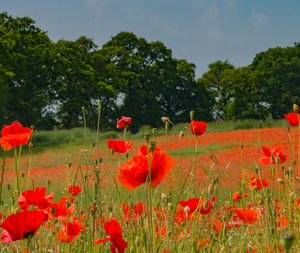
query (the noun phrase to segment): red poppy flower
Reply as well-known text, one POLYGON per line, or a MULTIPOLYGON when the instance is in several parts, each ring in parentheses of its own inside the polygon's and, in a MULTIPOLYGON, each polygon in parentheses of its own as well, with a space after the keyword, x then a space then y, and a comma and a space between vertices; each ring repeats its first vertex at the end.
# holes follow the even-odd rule
POLYGON ((20 123, 16 122, 14 122, 9 126, 4 126, 1 132, 0 144, 3 149, 8 151, 13 148, 13 147, 22 145, 27 144, 30 138, 33 131, 29 128, 23 127, 20 123))
POLYGON ((190 126, 192 134, 198 135, 202 135, 206 131, 207 125, 205 122, 201 122, 192 120, 190 124, 190 126))
POLYGON ((66 219, 66 218, 71 216, 75 210, 75 205, 71 205, 68 209, 67 204, 68 200, 64 197, 63 196, 59 202, 55 202, 51 203, 52 214, 53 218, 60 219, 66 219))
POLYGON ((65 243, 65 242, 70 243, 76 239, 79 235, 85 228, 81 221, 79 221, 77 217, 74 217, 74 221, 72 222, 63 222, 64 226, 59 230, 57 236, 58 240, 65 243))
MULTIPOLYGON (((3 223, 0 226, 0 227, 4 229, 8 232, 9 236, 5 232, 0 235, 4 235, 6 234, 6 239, 11 239, 11 241, 15 241, 21 239, 27 238, 30 234, 34 234, 39 228, 42 223, 48 219, 48 215, 45 212, 41 211, 34 210, 30 211, 24 211, 11 215, 5 219, 3 223)), ((4 240, 3 236, 1 240, 4 240)))
POLYGON ((299 117, 297 113, 287 113, 289 114, 284 114, 284 116, 288 121, 289 122, 290 126, 295 127, 299 125, 299 117))
POLYGON ((69 193, 75 196, 77 196, 82 190, 83 189, 79 186, 70 186, 69 189, 69 193))
POLYGON ((280 163, 284 163, 287 159, 287 155, 283 155, 280 151, 281 146, 278 146, 272 149, 272 151, 266 147, 262 146, 263 154, 264 152, 264 157, 261 158, 261 165, 264 166, 271 164, 275 164, 276 162, 276 157, 279 157, 280 161, 280 163))
POLYGON ((109 139, 107 143, 108 143, 108 147, 109 149, 113 149, 116 152, 122 153, 126 153, 134 144, 134 142, 131 143, 128 141, 119 140, 109 139))
POLYGON ((181 206, 185 208, 185 207, 189 207, 189 211, 188 214, 191 215, 198 207, 199 212, 203 215, 209 214, 213 207, 213 203, 209 200, 206 201, 208 201, 208 207, 206 208, 204 207, 204 203, 206 200, 206 199, 194 198, 192 198, 186 201, 180 201, 178 202, 181 206))
POLYGON ((113 220, 107 222, 105 222, 104 226, 105 232, 111 237, 103 239, 95 240, 94 244, 105 243, 103 242, 111 241, 111 253, 116 253, 116 247, 119 253, 124 253, 126 248, 128 247, 128 245, 126 241, 125 242, 122 236, 122 231, 121 227, 117 221, 113 220))
POLYGON ((50 205, 52 201, 54 196, 54 192, 53 192, 46 196, 45 195, 47 188, 43 187, 39 188, 37 188, 32 190, 28 190, 22 193, 18 199, 18 205, 19 203, 21 209, 23 210, 27 210, 31 205, 33 205, 37 208, 43 210, 47 209, 50 205))
POLYGON ((240 201, 239 200, 239 199, 248 197, 250 195, 246 193, 241 195, 240 196, 239 192, 235 192, 234 194, 233 192, 232 199, 236 202, 240 201))
POLYGON ((261 213, 260 211, 256 209, 244 208, 237 208, 233 209, 233 212, 237 214, 238 217, 242 220, 243 220, 244 224, 254 224, 261 215, 261 213))
POLYGON ((123 128, 128 125, 131 125, 132 119, 129 117, 122 116, 120 120, 117 120, 117 128, 123 128))
MULTIPOLYGON (((145 147, 141 147, 141 150, 139 150, 138 154, 129 160, 123 165, 120 168, 118 177, 121 184, 129 190, 133 190, 140 185, 146 182, 149 172, 149 166, 148 157, 146 153, 144 156, 144 151, 140 151, 145 149, 145 147)), ((163 152, 158 149, 156 149, 153 153, 149 153, 150 159, 149 157, 150 162, 152 159, 151 176, 151 186, 154 187, 158 186, 162 180, 163 180, 167 177, 171 170, 174 166, 174 160, 168 154, 163 152), (153 159, 151 158, 153 154, 153 159)))
POLYGON ((266 187, 270 184, 264 179, 262 179, 262 183, 259 178, 256 178, 254 177, 252 178, 251 179, 250 187, 253 189, 255 187, 257 187, 258 190, 260 190, 263 188, 261 187, 266 187))

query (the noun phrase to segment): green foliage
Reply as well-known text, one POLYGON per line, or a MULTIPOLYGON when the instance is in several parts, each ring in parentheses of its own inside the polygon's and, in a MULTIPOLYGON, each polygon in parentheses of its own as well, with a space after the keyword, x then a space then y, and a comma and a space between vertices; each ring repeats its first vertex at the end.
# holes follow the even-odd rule
POLYGON ((34 21, 28 17, 14 18, 6 13, 0 13, 0 125, 8 124, 13 121, 18 121, 27 126, 34 125, 36 129, 63 129, 83 126, 82 106, 84 106, 87 126, 96 129, 98 111, 97 100, 102 100, 102 112, 101 129, 115 130, 116 120, 123 115, 132 117, 133 122, 129 129, 136 134, 143 125, 148 125, 152 128, 161 126, 161 116, 168 116, 175 124, 189 121, 189 111, 195 111, 195 119, 205 121, 217 120, 262 119, 281 119, 284 113, 291 111, 292 103, 300 104, 300 43, 292 47, 270 49, 257 55, 249 66, 236 68, 227 61, 218 61, 209 65, 209 69, 199 80, 195 80, 195 65, 184 60, 172 58, 172 51, 161 42, 150 42, 129 32, 120 32, 99 49, 92 39, 83 36, 74 41, 61 40, 55 43, 48 38, 47 34, 36 26, 34 21))

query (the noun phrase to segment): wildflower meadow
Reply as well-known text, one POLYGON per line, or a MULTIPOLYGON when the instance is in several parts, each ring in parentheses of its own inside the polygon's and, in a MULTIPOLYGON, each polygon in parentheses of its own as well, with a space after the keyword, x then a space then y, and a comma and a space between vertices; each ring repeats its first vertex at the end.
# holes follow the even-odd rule
POLYGON ((53 148, 39 152, 34 152, 36 132, 32 127, 22 125, 22 122, 9 122, 2 128, 0 142, 2 148, 0 186, 0 222, 1 233, 0 252, 134 252, 138 253, 145 252, 221 252, 300 252, 300 165, 300 143, 299 106, 293 105, 293 111, 281 116, 285 121, 282 127, 265 128, 262 123, 253 129, 218 132, 209 132, 210 125, 194 117, 194 111, 190 112, 190 121, 178 129, 169 117, 162 117, 163 130, 154 128, 144 133, 142 137, 131 135, 130 128, 136 120, 128 115, 122 117, 115 122, 120 134, 115 138, 102 138, 101 123, 101 101, 98 102, 97 130, 92 141, 87 136, 85 112, 83 107, 83 137, 80 145, 53 148))

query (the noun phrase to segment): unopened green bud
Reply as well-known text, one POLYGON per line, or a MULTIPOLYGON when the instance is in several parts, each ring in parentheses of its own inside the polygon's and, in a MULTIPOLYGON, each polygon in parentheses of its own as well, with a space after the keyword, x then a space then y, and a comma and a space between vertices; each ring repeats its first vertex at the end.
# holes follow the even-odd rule
POLYGON ((157 128, 153 128, 152 131, 154 137, 158 136, 157 135, 157 128))
POLYGON ((280 157, 278 156, 277 155, 275 161, 278 166, 280 163, 280 157))
POLYGON ((273 163, 274 159, 274 154, 272 152, 271 156, 271 160, 273 163))
POLYGON ((213 184, 209 184, 208 187, 208 193, 211 195, 212 194, 214 189, 214 185, 213 184))
POLYGON ((295 113, 299 113, 299 109, 298 105, 294 104, 293 105, 293 110, 295 113))
POLYGON ((149 146, 150 151, 153 153, 155 149, 156 143, 154 141, 150 141, 149 146))
POLYGON ((184 136, 184 131, 180 131, 179 136, 179 137, 181 140, 184 136))
POLYGON ((209 204, 208 200, 205 200, 204 205, 203 203, 204 210, 207 210, 209 208, 209 204))
POLYGON ((284 185, 285 184, 282 178, 278 178, 277 181, 278 183, 284 185))
POLYGON ((114 155, 115 151, 116 150, 112 149, 111 150, 112 155, 114 155))
POLYGON ((286 251, 287 252, 289 252, 293 244, 294 239, 294 235, 291 233, 285 233, 284 235, 283 233, 282 239, 281 237, 280 243, 282 246, 286 251))
POLYGON ((148 144, 150 139, 150 134, 149 133, 145 133, 144 135, 144 139, 145 139, 148 144))
POLYGON ((194 111, 190 111, 190 116, 191 122, 194 118, 194 111))

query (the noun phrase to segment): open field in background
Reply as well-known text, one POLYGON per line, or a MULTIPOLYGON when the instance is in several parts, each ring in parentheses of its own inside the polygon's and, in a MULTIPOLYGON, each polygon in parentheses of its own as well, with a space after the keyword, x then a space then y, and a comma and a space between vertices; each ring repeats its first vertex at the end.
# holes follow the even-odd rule
MULTIPOLYGON (((241 178, 241 162, 249 174, 253 175, 257 166, 259 159, 258 145, 259 133, 261 139, 260 144, 271 148, 277 145, 281 145, 283 153, 288 154, 290 159, 289 143, 286 129, 277 127, 259 129, 255 128, 259 121, 247 121, 212 123, 208 124, 207 132, 202 136, 198 138, 197 151, 197 178, 200 182, 208 175, 204 174, 209 170, 210 166, 211 155, 213 155, 213 165, 212 169, 218 174, 222 176, 222 186, 229 189, 236 189, 239 185, 241 178), (241 145, 243 145, 243 156, 241 159, 241 145), (254 128, 253 129, 237 130, 234 129, 254 128)), ((35 187, 50 184, 60 188, 64 186, 67 175, 68 164, 71 163, 71 172, 75 173, 76 170, 80 164, 83 170, 92 166, 86 166, 80 162, 82 153, 88 151, 95 153, 94 145, 96 137, 96 132, 89 129, 86 132, 86 145, 84 148, 83 129, 78 128, 70 130, 46 131, 37 132, 33 134, 33 142, 35 151, 32 157, 31 182, 35 187)), ((181 174, 180 178, 187 176, 188 169, 191 165, 191 159, 194 155, 194 149, 195 143, 194 136, 190 133, 189 124, 181 124, 168 131, 170 132, 167 138, 164 129, 159 129, 156 141, 158 147, 167 152, 176 160, 176 172, 181 174), (178 133, 183 130, 185 134, 181 140, 178 133)), ((124 156, 116 153, 112 156, 107 146, 107 138, 114 138, 123 139, 122 133, 112 131, 99 134, 99 150, 98 157, 103 158, 102 167, 104 171, 102 181, 105 183, 112 183, 112 175, 117 176, 119 164, 119 159, 121 164, 126 160, 124 156)), ((135 143, 128 153, 130 158, 135 154, 140 146, 146 142, 143 137, 146 132, 153 132, 149 127, 143 127, 141 132, 135 135, 128 135, 126 139, 135 143)), ((9 169, 4 174, 6 179, 5 184, 12 184, 15 176, 13 157, 7 159, 7 164, 9 164, 9 169)), ((29 155, 24 154, 21 159, 21 165, 22 171, 26 176, 29 160, 29 155)), ((271 124, 277 126, 286 125, 286 121, 278 121, 271 124)), ((266 176, 269 176, 267 171, 265 171, 266 176)), ((298 140, 297 135, 294 139, 298 140)), ((179 183, 175 181, 174 184, 179 183)))
MULTIPOLYGON (((284 167, 292 167, 290 136, 294 142, 294 160, 298 159, 299 133, 297 128, 287 129, 288 124, 285 120, 265 122, 261 128, 257 128, 259 121, 248 121, 208 123, 206 134, 196 137, 190 133, 190 124, 180 124, 169 130, 167 137, 165 129, 157 129, 156 146, 160 148, 174 159, 175 165, 168 177, 157 188, 153 188, 153 204, 157 216, 154 220, 156 224, 155 243, 158 252, 214 252, 224 250, 220 252, 278 252, 283 250, 278 245, 279 239, 263 232, 268 218, 267 213, 257 224, 245 225, 235 217, 232 224, 236 227, 225 233, 222 216, 232 219, 224 210, 237 206, 241 207, 251 203, 263 213, 268 211, 263 207, 266 197, 250 189, 251 179, 257 176, 256 169, 260 167, 260 158, 264 155, 259 147, 264 146, 270 148, 281 146, 280 151, 288 156, 284 167), (208 199, 213 196, 207 190, 213 178, 218 178, 218 182, 213 194, 217 200, 209 216, 199 216, 199 224, 192 219, 181 224, 175 221, 175 227, 168 228, 164 222, 178 205, 178 201, 201 196, 208 199), (244 202, 235 203, 231 200, 233 192, 242 190, 251 196, 244 202), (245 187, 241 186, 242 172, 244 172, 245 187), (161 198, 161 192, 167 196, 167 202, 161 198), (183 138, 178 135, 180 131, 184 132, 183 138), (195 140, 197 144, 197 150, 195 154, 195 140), (161 221, 159 217, 165 217, 161 221), (202 226, 208 226, 205 230, 202 226)), ((152 133, 152 129, 146 126, 136 135, 127 134, 126 140, 135 143, 128 152, 128 158, 123 154, 112 154, 107 145, 107 138, 123 139, 123 133, 113 131, 99 134, 98 154, 96 154, 96 131, 86 130, 86 144, 84 145, 84 129, 48 131, 34 131, 33 138, 34 151, 31 159, 25 148, 20 163, 24 191, 29 165, 31 162, 29 188, 47 187, 47 192, 55 192, 54 201, 59 201, 62 196, 68 195, 68 185, 82 185, 83 191, 77 198, 75 215, 87 214, 86 226, 90 225, 93 213, 91 209, 95 192, 95 176, 93 162, 95 158, 101 158, 100 173, 101 212, 103 221, 97 219, 96 237, 104 238, 103 222, 114 218, 121 224, 123 235, 129 246, 126 252, 146 252, 148 227, 146 215, 140 220, 130 221, 122 207, 124 202, 133 207, 140 201, 146 202, 145 187, 141 186, 130 192, 118 182, 119 167, 136 154, 141 145, 146 144, 144 137, 145 132, 152 133)), ((284 219, 278 226, 278 237, 284 232, 293 230, 296 238, 295 248, 299 249, 299 232, 294 224, 300 224, 299 209, 293 216, 287 206, 286 189, 272 178, 270 166, 262 168, 262 177, 272 184, 272 189, 277 189, 272 197, 284 202, 278 202, 283 214, 277 219, 284 219)), ((90 230, 81 234, 74 242, 67 245, 50 238, 47 229, 40 229, 47 239, 44 245, 55 245, 56 250, 50 252, 110 252, 109 245, 101 244, 94 247, 90 230), (83 251, 79 247, 84 247, 83 251)), ((12 189, 15 181, 14 157, 7 157, 4 176, 3 197, 15 208, 11 201, 16 197, 12 189)), ((285 177, 279 165, 276 169, 276 179, 285 177)), ((36 235, 34 246, 37 250, 39 240, 36 235)), ((299 198, 299 183, 294 196, 299 198)), ((19 241, 19 248, 25 247, 25 243, 19 241)), ((293 167, 298 171, 298 164, 293 167)), ((13 246, 7 246, 9 251, 13 246)), ((59 229, 60 225, 54 225, 59 229)))

